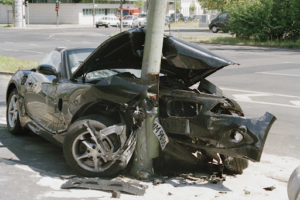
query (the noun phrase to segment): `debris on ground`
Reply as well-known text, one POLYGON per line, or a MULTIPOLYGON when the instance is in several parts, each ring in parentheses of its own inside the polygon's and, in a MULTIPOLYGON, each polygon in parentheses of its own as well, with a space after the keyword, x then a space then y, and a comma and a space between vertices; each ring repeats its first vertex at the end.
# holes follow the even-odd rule
POLYGON ((249 195, 247 194, 250 194, 250 191, 247 191, 246 189, 245 194, 249 195))
POLYGON ((61 175, 60 178, 61 179, 63 180, 68 179, 74 178, 77 176, 75 175, 61 175))
POLYGON ((154 179, 153 180, 153 185, 155 185, 155 186, 160 184, 164 184, 165 182, 165 180, 161 180, 156 178, 154 179))
POLYGON ((116 190, 112 191, 112 198, 120 198, 120 191, 114 191, 116 190))
POLYGON ((168 192, 168 196, 169 194, 170 196, 174 194, 170 193, 172 192, 168 192))
POLYGON ((64 189, 80 188, 87 189, 99 190, 120 192, 124 192, 135 195, 143 196, 145 194, 145 190, 149 187, 147 185, 143 185, 135 182, 127 182, 116 180, 105 180, 94 178, 73 178, 75 179, 71 179, 62 185, 61 188, 64 189))
POLYGON ((227 192, 221 191, 218 193, 223 194, 227 194, 227 192))
POLYGON ((264 189, 267 191, 272 191, 277 188, 275 186, 272 186, 263 188, 264 189))

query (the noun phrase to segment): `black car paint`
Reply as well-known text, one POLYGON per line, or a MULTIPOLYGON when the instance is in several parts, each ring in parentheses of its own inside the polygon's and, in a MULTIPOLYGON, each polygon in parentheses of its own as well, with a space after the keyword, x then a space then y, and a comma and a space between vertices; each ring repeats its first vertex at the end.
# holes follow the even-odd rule
POLYGON ((229 22, 229 14, 227 12, 223 12, 221 13, 214 19, 213 19, 209 25, 209 29, 212 30, 212 27, 215 26, 216 26, 218 30, 225 30, 226 28, 226 26, 229 22), (225 14, 226 16, 225 18, 221 18, 219 17, 225 14))
MULTIPOLYGON (((59 71, 61 76, 45 75, 38 73, 36 69, 28 70, 20 70, 16 72, 9 83, 7 97, 13 88, 17 88, 19 99, 18 103, 21 126, 29 128, 37 134, 62 147, 67 129, 75 121, 84 115, 97 113, 114 118, 120 123, 125 121, 130 134, 137 129, 136 122, 141 120, 140 116, 132 115, 140 101, 144 101, 140 96, 154 86, 129 75, 117 75, 105 78, 95 83, 84 83, 78 78, 89 72, 101 69, 118 68, 141 69, 143 45, 145 38, 145 32, 141 29, 132 29, 111 38, 102 44, 89 56, 72 76, 67 68, 66 56, 67 50, 62 51, 62 63, 59 71)), ((165 36, 161 72, 167 76, 161 78, 160 105, 160 120, 169 137, 174 139, 177 144, 181 144, 185 147, 191 146, 201 150, 216 152, 229 156, 246 158, 255 161, 259 161, 269 130, 276 118, 270 113, 261 118, 246 118, 237 103, 223 96, 218 88, 203 78, 222 68, 235 62, 217 55, 194 44, 173 37, 165 36), (194 102, 202 106, 197 115, 193 117, 181 117, 168 115, 168 101, 194 102), (231 134, 246 125, 246 132, 243 132, 244 140, 240 143, 233 142, 231 134), (213 109, 219 105, 223 110, 222 104, 230 102, 225 114, 213 109), (206 84, 201 84, 197 91, 188 88, 199 81, 206 84), (181 128, 168 128, 174 119, 177 124, 183 124, 181 128), (233 116, 227 112, 234 111, 239 116, 233 116), (168 85, 168 79, 177 83, 168 85), (178 140, 178 135, 183 135, 184 139, 178 140), (181 130, 183 126, 187 130, 181 130)))

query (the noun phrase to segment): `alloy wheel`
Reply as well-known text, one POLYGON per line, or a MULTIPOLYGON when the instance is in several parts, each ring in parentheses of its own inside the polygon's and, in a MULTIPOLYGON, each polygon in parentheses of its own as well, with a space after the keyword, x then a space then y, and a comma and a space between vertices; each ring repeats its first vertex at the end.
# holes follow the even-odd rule
POLYGON ((112 164, 114 164, 113 156, 111 156, 114 149, 114 146, 111 140, 108 138, 102 141, 100 141, 101 143, 98 148, 98 146, 96 142, 93 138, 88 131, 86 131, 78 136, 74 141, 72 147, 72 153, 75 160, 78 164, 79 166, 88 171, 95 172, 102 172, 106 170, 111 167, 112 164))
POLYGON ((10 100, 8 110, 7 109, 8 114, 8 118, 9 126, 12 128, 14 128, 17 122, 18 114, 18 105, 17 96, 15 95, 13 95, 10 100))

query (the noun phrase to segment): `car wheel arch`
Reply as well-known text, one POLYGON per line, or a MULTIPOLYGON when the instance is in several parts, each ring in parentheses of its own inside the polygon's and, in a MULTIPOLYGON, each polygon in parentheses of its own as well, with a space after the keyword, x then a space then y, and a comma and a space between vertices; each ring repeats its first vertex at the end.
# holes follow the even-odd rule
MULTIPOLYGON (((71 122, 71 124, 78 120, 79 119, 85 116, 90 115, 103 115, 107 116, 107 112, 110 112, 106 110, 107 106, 107 103, 106 105, 102 104, 99 102, 91 102, 93 103, 89 103, 83 106, 78 110, 76 112, 73 116, 71 122)), ((117 121, 122 121, 119 119, 117 119, 117 121)), ((114 113, 115 112, 110 113, 113 115, 114 113)))
POLYGON ((9 96, 11 92, 15 89, 17 90, 17 88, 15 84, 16 83, 10 83, 7 89, 6 97, 6 101, 8 101, 9 96))

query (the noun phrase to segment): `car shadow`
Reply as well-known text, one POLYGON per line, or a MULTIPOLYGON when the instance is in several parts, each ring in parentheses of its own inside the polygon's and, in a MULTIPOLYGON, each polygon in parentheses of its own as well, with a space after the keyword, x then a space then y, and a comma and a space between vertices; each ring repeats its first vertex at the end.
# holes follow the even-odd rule
MULTIPOLYGON (((48 176, 54 178, 60 178, 62 179, 76 177, 82 177, 82 176, 70 168, 64 158, 62 148, 59 147, 51 143, 39 136, 31 132, 27 134, 21 134, 16 136, 9 133, 7 129, 5 124, 0 124, 0 163, 4 163, 8 165, 23 165, 28 166, 32 170, 38 173, 42 176, 48 176)), ((169 184, 175 187, 205 187, 214 190, 222 192, 232 191, 224 186, 222 180, 215 184, 205 181, 197 183, 193 183, 193 181, 189 181, 177 176, 173 176, 166 180, 165 184, 169 184)), ((199 170, 198 172, 193 171, 193 173, 199 173, 203 176, 209 177, 211 174, 199 170)), ((133 178, 126 175, 121 177, 133 178)), ((124 173, 128 172, 128 168, 124 173)))
POLYGON ((63 152, 62 148, 58 147, 39 136, 31 132, 27 134, 22 135, 22 134, 16 136, 9 133, 6 127, 2 124, 0 124, 0 162, 3 162, 7 164, 12 164, 25 165, 29 167, 34 171, 38 172, 42 175, 48 174, 52 177, 71 176, 73 175, 80 176, 80 175, 70 168, 64 158, 63 152))

